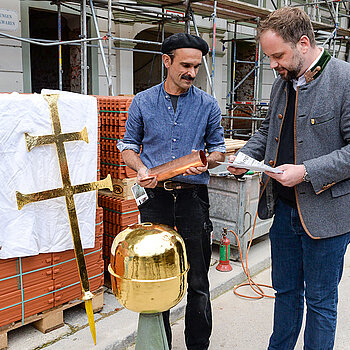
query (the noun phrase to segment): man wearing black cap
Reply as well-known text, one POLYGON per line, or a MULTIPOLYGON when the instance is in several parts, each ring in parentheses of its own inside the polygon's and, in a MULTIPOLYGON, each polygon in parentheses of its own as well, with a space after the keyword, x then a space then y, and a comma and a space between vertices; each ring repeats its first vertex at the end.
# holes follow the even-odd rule
MULTIPOLYGON (((213 168, 217 165, 216 161, 224 160, 225 147, 221 119, 221 112, 217 102, 213 97, 192 85, 201 64, 202 58, 208 51, 208 44, 199 37, 188 34, 178 33, 167 38, 162 44, 163 62, 167 70, 167 77, 164 82, 136 95, 129 109, 124 139, 117 144, 127 165, 137 171, 138 184, 146 188, 148 199, 139 206, 141 221, 165 224, 176 228, 185 241, 190 268, 188 276, 188 290, 185 320, 185 340, 188 350, 204 350, 208 349, 212 325, 208 274, 211 252, 211 236, 212 226, 209 216, 209 204, 207 186, 209 179, 208 168, 213 168), (161 182, 147 176, 148 169, 165 163, 191 153, 192 150, 206 150, 208 163, 207 167, 191 167, 182 175, 176 176, 169 181, 161 182)), ((169 346, 171 349, 171 330, 169 320, 169 311, 162 313, 169 346)))

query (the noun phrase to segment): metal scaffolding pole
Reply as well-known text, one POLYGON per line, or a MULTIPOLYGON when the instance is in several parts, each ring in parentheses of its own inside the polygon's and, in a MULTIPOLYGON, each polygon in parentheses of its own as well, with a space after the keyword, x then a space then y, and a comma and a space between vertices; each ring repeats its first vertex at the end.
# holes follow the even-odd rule
POLYGON ((161 46, 162 44, 161 42, 151 41, 142 40, 136 39, 130 39, 126 38, 114 37, 112 35, 112 38, 113 40, 129 42, 139 43, 148 44, 157 45, 161 46))
MULTIPOLYGON (((15 36, 2 32, 0 32, 0 37, 4 37, 36 45, 50 47, 50 46, 69 45, 78 45, 80 46, 83 42, 87 43, 91 41, 95 41, 104 40, 104 37, 96 37, 90 38, 64 41, 58 42, 60 41, 42 39, 24 38, 19 37, 15 36)), ((112 50, 124 50, 140 52, 148 53, 153 54, 161 54, 161 51, 145 50, 136 49, 122 48, 112 47, 112 50)), ((111 38, 114 40, 128 41, 135 42, 142 42, 144 41, 133 39, 124 39, 113 37, 111 38)), ((88 47, 93 47, 100 48, 96 45, 87 44, 88 47)), ((146 42, 151 43, 162 45, 158 42, 146 42)))
POLYGON ((215 98, 215 59, 216 51, 215 53, 216 45, 216 27, 217 7, 217 0, 214 0, 214 10, 212 15, 213 23, 213 33, 212 52, 212 77, 211 75, 212 82, 211 87, 212 85, 212 94, 215 98))
MULTIPOLYGON (((143 8, 141 9, 137 6, 132 6, 131 4, 121 3, 116 3, 111 6, 114 8, 116 8, 120 10, 120 7, 122 7, 126 13, 133 14, 139 14, 145 16, 155 15, 157 16, 152 16, 152 19, 155 20, 160 17, 164 17, 168 19, 183 20, 183 16, 177 15, 176 14, 164 13, 164 14, 158 11, 150 10, 149 8, 143 8), (128 9, 132 9, 134 11, 126 10, 128 9)), ((163 6, 162 5, 162 10, 164 10, 163 6)), ((147 5, 144 5, 144 7, 147 7, 147 5)))
POLYGON ((334 37, 336 32, 336 29, 334 29, 329 35, 325 42, 322 44, 322 47, 325 47, 326 43, 327 45, 329 41, 330 42, 334 37))
MULTIPOLYGON (((101 41, 98 42, 99 45, 102 59, 108 84, 108 88, 111 92, 111 95, 114 95, 112 81, 110 74, 107 64, 104 49, 101 41)), ((96 31, 98 36, 100 36, 100 32, 98 24, 94 7, 93 2, 92 0, 88 0, 90 1, 90 6, 96 31)))
MULTIPOLYGON (((236 78, 236 63, 237 49, 236 45, 237 33, 237 21, 235 21, 234 26, 234 34, 233 41, 231 41, 231 61, 232 73, 231 90, 230 109, 232 106, 232 104, 235 100, 235 94, 236 86, 235 88, 236 78), (233 48, 233 53, 232 51, 233 48)), ((232 130, 234 127, 234 119, 230 119, 230 129, 232 130)), ((231 139, 233 137, 233 133, 231 131, 230 135, 231 139)))
POLYGON ((69 45, 76 45, 85 42, 102 40, 105 38, 101 37, 96 37, 84 39, 80 39, 63 41, 60 42, 57 40, 38 39, 34 38, 24 38, 11 35, 8 34, 3 32, 0 32, 0 37, 4 37, 24 42, 36 45, 50 47, 50 46, 69 45))
POLYGON ((185 0, 186 7, 185 14, 185 33, 190 34, 190 28, 191 10, 191 0, 185 0))
MULTIPOLYGON (((213 89, 211 77, 209 71, 208 65, 206 60, 204 56, 203 58, 203 63, 206 71, 207 77, 211 90, 213 96, 215 97, 214 91, 213 89)), ((194 15, 192 10, 190 10, 191 16, 195 31, 196 35, 199 36, 198 28, 196 22, 194 15)))
POLYGON ((81 1, 81 39, 85 41, 81 42, 81 93, 86 95, 87 93, 88 95, 88 75, 87 54, 87 43, 84 39, 87 39, 87 28, 86 7, 86 0, 81 1))
MULTIPOLYGON (((130 48, 116 47, 112 47, 112 50, 125 51, 139 52, 143 53, 154 54, 162 55, 163 54, 159 51, 146 50, 130 48)), ((99 47, 98 45, 88 44, 88 47, 100 48, 99 47)))
POLYGON ((333 43, 333 57, 337 56, 336 55, 336 41, 337 33, 339 25, 339 3, 338 1, 335 5, 335 31, 333 43))
MULTIPOLYGON (((260 41, 256 41, 255 65, 254 86, 254 91, 253 100, 254 104, 253 111, 253 117, 257 117, 257 106, 259 98, 259 88, 260 78, 259 80, 260 74, 260 59, 261 61, 260 55, 261 57, 260 41)), ((252 134, 254 134, 257 129, 257 123, 256 121, 252 121, 252 134)), ((257 27, 259 24, 260 19, 258 16, 257 19, 257 27)))
MULTIPOLYGON (((112 25, 112 0, 108 0, 108 70, 111 74, 112 70, 112 25)), ((109 84, 108 88, 108 92, 109 96, 112 96, 113 94, 112 88, 112 84, 109 84)))
MULTIPOLYGON (((59 45, 58 48, 58 66, 59 86, 59 90, 63 91, 63 77, 62 58, 62 45, 59 45)), ((61 22, 62 17, 61 10, 61 5, 60 1, 57 2, 58 18, 58 41, 61 42, 62 40, 62 33, 61 22)))

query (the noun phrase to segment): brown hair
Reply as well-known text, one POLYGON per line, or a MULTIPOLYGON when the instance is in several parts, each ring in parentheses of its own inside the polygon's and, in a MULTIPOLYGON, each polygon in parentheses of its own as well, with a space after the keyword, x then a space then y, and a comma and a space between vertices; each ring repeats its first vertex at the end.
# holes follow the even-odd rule
POLYGON ((261 21, 257 29, 257 39, 258 41, 263 33, 268 30, 272 30, 280 36, 281 36, 284 41, 296 45, 302 36, 305 35, 309 38, 311 46, 314 47, 316 44, 315 37, 311 21, 307 14, 302 10, 298 8, 294 7, 283 7, 271 13, 265 20, 261 21))

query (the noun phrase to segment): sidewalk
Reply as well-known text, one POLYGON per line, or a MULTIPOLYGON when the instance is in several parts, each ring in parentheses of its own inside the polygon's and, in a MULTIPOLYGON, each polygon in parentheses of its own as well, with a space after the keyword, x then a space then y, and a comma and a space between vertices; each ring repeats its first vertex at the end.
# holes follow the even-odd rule
MULTIPOLYGON (((269 338, 272 332, 273 320, 273 299, 267 298, 256 300, 242 298, 235 296, 232 289, 212 301, 213 315, 213 330, 209 350, 266 350, 268 345, 269 338)), ((339 286, 338 322, 335 341, 334 350, 350 350, 350 295, 349 291, 350 287, 350 252, 348 248, 345 260, 343 278, 339 286)), ((184 329, 184 320, 182 319, 175 322, 172 327, 173 333, 173 350, 186 350, 183 333, 184 329)), ((253 278, 256 283, 271 284, 271 269, 268 268, 253 278)), ((304 323, 303 328, 300 334, 295 350, 303 350, 303 337, 304 323)), ((238 290, 242 294, 253 295, 249 287, 244 287, 238 290)), ((265 293, 271 295, 273 291, 265 288, 265 293)), ((127 350, 133 349, 133 347, 129 347, 127 350)))
MULTIPOLYGON (((104 293, 104 307, 102 311, 95 314, 96 329, 97 337, 97 345, 94 347, 88 324, 85 310, 78 306, 73 307, 64 311, 64 326, 47 334, 43 334, 30 325, 19 328, 8 333, 8 350, 36 350, 44 348, 50 350, 60 350, 64 349, 85 350, 91 349, 98 350, 123 350, 135 342, 138 318, 138 314, 125 309, 119 304, 110 290, 106 289, 104 293)), ((246 278, 239 262, 230 262, 233 267, 233 271, 224 273, 216 270, 215 268, 218 262, 218 246, 214 246, 213 257, 209 274, 211 283, 211 298, 213 299, 233 288, 233 286, 240 283, 246 278)), ((268 267, 270 263, 269 242, 266 236, 257 239, 251 249, 249 256, 249 267, 252 276, 268 267)), ((175 322, 183 317, 185 304, 185 300, 182 300, 177 306, 172 309, 171 318, 172 322, 175 322)), ((185 349, 180 346, 175 349, 185 349)), ((182 334, 178 337, 183 338, 182 334)))

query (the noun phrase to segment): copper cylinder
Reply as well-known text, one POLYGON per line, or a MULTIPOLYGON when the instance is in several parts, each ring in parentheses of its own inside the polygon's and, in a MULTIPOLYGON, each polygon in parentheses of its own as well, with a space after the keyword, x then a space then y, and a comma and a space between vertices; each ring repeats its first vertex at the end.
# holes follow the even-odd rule
POLYGON ((187 273, 189 269, 184 241, 176 231, 165 225, 144 223, 142 224, 134 224, 118 234, 114 240, 111 249, 111 261, 108 269, 111 275, 112 290, 120 303, 125 307, 133 311, 144 313, 153 313, 165 311, 176 305, 185 294, 187 282, 187 273))
POLYGON ((200 150, 166 163, 153 168, 149 169, 148 174, 149 177, 157 176, 157 181, 161 181, 166 180, 175 176, 185 173, 186 170, 191 167, 203 167, 207 165, 207 160, 204 151, 200 150))

